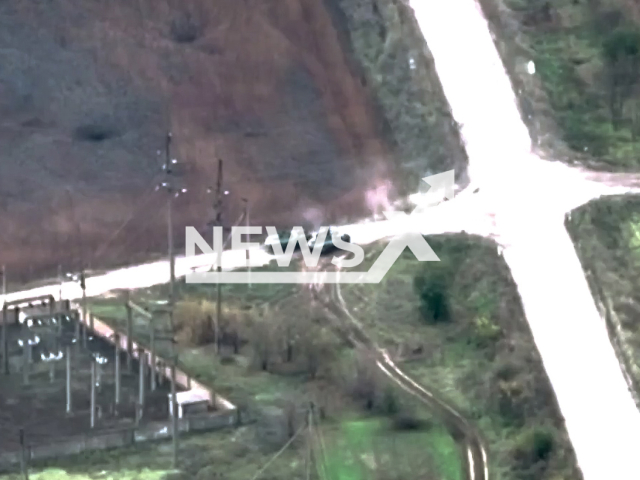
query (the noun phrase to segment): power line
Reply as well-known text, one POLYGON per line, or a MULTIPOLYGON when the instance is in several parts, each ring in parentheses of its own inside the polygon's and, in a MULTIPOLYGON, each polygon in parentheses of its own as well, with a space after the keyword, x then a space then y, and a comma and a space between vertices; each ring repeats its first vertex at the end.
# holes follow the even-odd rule
POLYGON ((286 443, 257 473, 253 476, 251 480, 257 480, 262 473, 288 448, 299 435, 303 431, 307 428, 307 425, 303 425, 286 443))
POLYGON ((139 205, 131 214, 114 232, 94 253, 91 258, 92 261, 100 255, 104 250, 126 227, 132 221, 141 213, 143 208, 148 206, 148 202, 152 197, 156 190, 156 187, 159 180, 159 175, 156 175, 153 180, 151 186, 146 189, 147 190, 140 200, 139 205))
MULTIPOLYGON (((160 216, 164 216, 165 212, 163 209, 156 209, 145 218, 144 222, 139 225, 142 230, 142 232, 135 235, 128 236, 124 242, 114 245, 114 249, 109 252, 111 256, 118 256, 125 252, 136 244, 148 240, 149 236, 146 232, 148 227, 156 223, 160 216)), ((104 250, 103 253, 107 253, 104 250)))

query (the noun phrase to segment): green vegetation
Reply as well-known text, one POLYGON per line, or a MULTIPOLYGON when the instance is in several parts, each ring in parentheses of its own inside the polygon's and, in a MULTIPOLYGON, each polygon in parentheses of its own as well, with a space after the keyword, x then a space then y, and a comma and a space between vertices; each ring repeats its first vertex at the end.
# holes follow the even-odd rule
POLYGON ((452 403, 478 426, 487 440, 492 456, 493 479, 532 479, 579 478, 573 453, 549 383, 521 308, 518 295, 505 262, 497 253, 493 242, 466 235, 427 237, 442 262, 425 264, 417 262, 407 250, 379 285, 346 285, 341 288, 343 298, 354 316, 382 347, 405 363, 402 367, 408 374, 452 403))
MULTIPOLYGON (((320 423, 319 436, 325 445, 318 477, 356 480, 387 475, 393 468, 397 479, 414 478, 417 471, 447 480, 458 480, 462 475, 457 446, 442 424, 414 399, 389 383, 365 352, 355 352, 340 341, 326 322, 326 314, 313 300, 308 290, 295 288, 284 294, 282 285, 252 285, 256 306, 246 303, 247 285, 225 285, 221 354, 215 355, 210 328, 215 288, 199 285, 180 285, 181 299, 175 317, 182 367, 255 416, 257 423, 240 431, 252 431, 251 449, 242 465, 221 459, 229 479, 259 469, 264 459, 254 452, 275 451, 304 423, 298 412, 312 399, 316 405, 320 423)), ((390 353, 408 374, 454 406, 479 427, 489 446, 493 479, 502 480, 580 479, 561 418, 504 261, 497 254, 493 242, 466 235, 444 235, 427 239, 443 261, 426 264, 419 262, 407 251, 379 285, 345 285, 339 290, 354 317, 376 341, 390 353)), ((304 469, 304 451, 298 439, 288 452, 269 475, 296 479, 304 469)), ((92 299, 93 310, 112 314, 109 321, 124 328, 123 298, 92 299)), ((165 286, 131 292, 134 301, 161 299, 165 286)), ((141 341, 148 337, 148 321, 137 314, 135 334, 141 341)), ((145 454, 135 451, 121 453, 131 462, 145 454)), ((373 246, 365 262, 372 262, 379 246, 373 246)), ((147 469, 157 464, 150 460, 147 469)))
MULTIPOLYGON (((550 133, 562 139, 570 150, 569 157, 586 160, 609 170, 635 170, 639 167, 640 132, 638 95, 640 83, 640 28, 634 21, 633 5, 623 0, 615 0, 608 2, 578 2, 571 0, 552 2, 533 0, 482 0, 483 8, 492 20, 492 28, 497 35, 499 47, 518 91, 526 115, 532 115, 532 119, 526 119, 531 129, 542 129, 534 133, 544 145, 547 141, 544 137, 550 133), (536 68, 535 80, 514 63, 534 60, 536 68), (508 7, 504 11, 499 5, 508 7)), ((551 146, 556 158, 563 158, 565 153, 557 144, 551 146)))
MULTIPOLYGON (((398 458, 402 458, 402 468, 395 469, 399 479, 412 479, 416 471, 436 471, 445 480, 461 479, 459 455, 453 440, 438 422, 417 409, 384 382, 383 378, 367 359, 353 354, 324 324, 322 313, 313 307, 311 298, 289 285, 252 285, 250 292, 246 285, 224 285, 221 354, 215 355, 210 322, 214 312, 215 287, 181 284, 179 302, 174 316, 181 367, 235 403, 258 421, 254 427, 256 448, 272 450, 281 446, 303 422, 295 411, 312 399, 317 406, 322 423, 320 431, 327 448, 319 474, 328 478, 366 478, 391 471, 398 458), (281 432, 273 439, 273 429, 281 432), (253 306, 246 301, 253 298, 253 306)), ((124 295, 90 299, 90 309, 100 318, 125 330, 124 295)), ((138 304, 150 304, 165 297, 166 285, 131 292, 131 298, 138 304)), ((134 314, 134 337, 143 343, 148 343, 149 324, 145 316, 134 314)), ((158 328, 167 329, 166 319, 159 317, 155 321, 158 328)), ((292 467, 286 478, 295 478, 296 470, 292 467)), ((165 345, 160 347, 160 355, 168 353, 165 345)), ((304 459, 304 452, 298 451, 298 459, 304 459)))
POLYGON ((330 0, 325 3, 332 8, 338 29, 348 32, 347 49, 352 51, 354 57, 363 70, 363 83, 371 87, 386 123, 389 140, 395 145, 397 166, 405 182, 404 186, 412 194, 419 186, 419 179, 428 174, 452 169, 461 170, 466 169, 467 159, 457 126, 451 114, 427 46, 410 9, 404 3, 397 1, 369 0, 357 2, 342 0, 330 0))
POLYGON ((640 331, 638 317, 640 302, 637 286, 640 279, 640 198, 636 196, 626 195, 592 201, 572 212, 567 224, 595 299, 605 312, 608 329, 619 358, 626 367, 636 390, 636 399, 640 392, 640 331))
MULTIPOLYGON (((272 457, 272 452, 263 452, 255 448, 255 435, 251 428, 243 427, 237 430, 227 430, 194 436, 182 436, 180 449, 182 474, 173 472, 171 468, 171 442, 141 444, 127 449, 87 452, 79 456, 59 459, 33 469, 28 478, 36 480, 206 480, 214 478, 214 474, 219 474, 230 480, 248 480, 272 457)), ((303 454, 295 449, 284 452, 282 456, 269 467, 269 475, 273 478, 304 479, 304 469, 303 454)), ((0 480, 23 480, 24 476, 17 474, 0 475, 0 480)))
POLYGON ((442 427, 433 427, 418 431, 411 431, 400 433, 389 431, 389 426, 379 419, 367 419, 355 421, 345 421, 339 427, 325 434, 331 446, 327 452, 327 463, 323 480, 335 479, 346 480, 366 480, 372 478, 414 478, 417 472, 426 479, 431 476, 448 480, 463 480, 457 448, 453 440, 442 427))

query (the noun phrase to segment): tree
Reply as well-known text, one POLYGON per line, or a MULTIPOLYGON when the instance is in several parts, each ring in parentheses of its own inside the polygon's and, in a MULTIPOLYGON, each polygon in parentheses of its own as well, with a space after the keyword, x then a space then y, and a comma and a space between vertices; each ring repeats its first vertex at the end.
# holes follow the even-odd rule
POLYGON ((315 325, 312 323, 306 327, 299 341, 299 347, 304 360, 307 372, 312 379, 316 378, 321 368, 332 363, 335 358, 337 344, 335 336, 324 328, 315 325))
POLYGON ((268 371, 270 363, 273 357, 274 349, 274 343, 275 339, 273 326, 269 323, 268 318, 264 317, 255 321, 251 328, 250 341, 254 360, 262 371, 268 371))
POLYGON ((429 323, 437 323, 450 321, 451 317, 451 311, 449 301, 449 292, 452 280, 452 271, 447 261, 442 260, 437 265, 429 265, 429 269, 422 270, 414 279, 414 287, 420 298, 420 311, 424 319, 429 323))
POLYGON ((633 93, 640 78, 640 34, 637 30, 622 27, 616 29, 605 38, 602 47, 603 57, 607 74, 609 94, 609 106, 613 128, 619 127, 622 116, 624 103, 633 93))

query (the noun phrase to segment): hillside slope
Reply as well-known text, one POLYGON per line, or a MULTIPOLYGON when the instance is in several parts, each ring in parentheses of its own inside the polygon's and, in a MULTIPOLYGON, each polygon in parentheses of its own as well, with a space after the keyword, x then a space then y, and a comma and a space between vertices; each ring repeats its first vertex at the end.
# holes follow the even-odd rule
MULTIPOLYGON (((174 135, 173 154, 183 165, 179 183, 190 191, 177 202, 176 241, 180 245, 185 224, 203 228, 211 217, 212 196, 205 189, 215 183, 217 158, 223 158, 225 186, 229 191, 225 211, 226 223, 233 223, 242 210, 242 197, 250 199, 252 224, 325 224, 363 215, 382 205, 405 177, 394 158, 399 138, 377 98, 376 84, 368 81, 373 73, 352 52, 349 25, 338 0, 316 0, 134 1, 116 0, 108 3, 53 0, 47 2, 15 1, 0 3, 0 182, 0 255, 15 279, 25 280, 53 271, 59 262, 69 269, 78 267, 81 258, 95 267, 127 262, 164 249, 166 234, 163 193, 153 191, 161 178, 166 131, 170 129, 174 135)), ((424 96, 417 102, 403 94, 397 105, 441 104, 415 88, 412 94, 424 96)), ((362 1, 356 16, 376 12, 376 0, 362 1)), ((439 145, 458 144, 455 128, 448 124, 442 134, 450 137, 439 145)), ((464 154, 461 148, 444 167, 465 166, 464 154)), ((359 33, 376 30, 365 21, 358 24, 359 33)), ((439 95, 439 85, 425 85, 431 96, 439 95)), ((394 43, 385 35, 375 41, 384 46, 394 43)), ((419 113, 433 124, 435 116, 428 110, 419 113)), ((428 151, 417 162, 429 164, 428 151)), ((414 120, 412 136, 421 135, 414 120)), ((414 176, 427 173, 421 164, 414 176)), ((386 69, 398 65, 387 60, 386 69)))

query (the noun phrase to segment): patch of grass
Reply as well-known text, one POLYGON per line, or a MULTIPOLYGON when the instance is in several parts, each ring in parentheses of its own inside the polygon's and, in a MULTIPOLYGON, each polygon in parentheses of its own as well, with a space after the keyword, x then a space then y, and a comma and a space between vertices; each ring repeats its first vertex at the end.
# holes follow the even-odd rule
POLYGON ((593 295, 599 305, 604 309, 608 330, 621 363, 625 365, 634 385, 636 402, 640 405, 640 323, 637 319, 640 308, 640 294, 636 291, 640 277, 640 197, 632 195, 617 196, 591 201, 572 212, 567 222, 568 229, 573 239, 593 295))
POLYGON ((538 474, 537 479, 580 478, 573 453, 547 377, 524 316, 517 292, 506 263, 496 252, 495 244, 491 241, 467 235, 439 235, 426 238, 442 261, 437 263, 421 263, 408 251, 398 260, 379 285, 345 285, 341 287, 342 296, 354 316, 377 342, 405 362, 402 367, 405 372, 452 403, 478 426, 487 440, 492 457, 493 479, 529 479, 512 447, 520 436, 541 425, 547 425, 554 430, 552 451, 538 474), (433 309, 429 302, 447 302, 449 315, 437 322, 433 322, 433 309), (424 289, 431 289, 434 284, 439 289, 441 296, 424 295, 424 289))
POLYGON ((403 2, 376 0, 368 0, 356 2, 345 0, 326 0, 330 11, 334 12, 335 23, 348 32, 349 40, 348 48, 363 71, 363 83, 372 89, 386 123, 387 138, 395 145, 398 170, 409 193, 415 192, 420 186, 419 179, 427 175, 454 168, 458 171, 464 171, 468 162, 465 150, 435 69, 434 63, 411 10, 403 2))
MULTIPOLYGON (((250 478, 270 459, 270 454, 261 452, 254 448, 254 431, 248 427, 243 427, 237 430, 227 430, 193 436, 181 436, 179 467, 183 474, 179 476, 174 473, 171 466, 171 442, 146 443, 131 448, 89 452, 78 456, 65 458, 32 467, 30 477, 36 480, 157 480, 205 478, 204 472, 221 475, 228 479, 238 480, 250 478), (200 478, 196 476, 202 471, 200 478)), ((303 455, 296 449, 289 449, 269 467, 268 472, 276 478, 303 478, 304 473, 303 455)), ((19 474, 0 475, 0 480, 23 480, 23 476, 19 474)))
POLYGON ((608 2, 576 2, 569 0, 542 2, 535 0, 481 0, 482 7, 490 22, 498 46, 520 101, 524 118, 539 146, 549 151, 555 159, 579 160, 607 170, 635 170, 640 166, 637 153, 640 149, 639 106, 637 99, 637 89, 640 84, 640 71, 637 67, 640 42, 638 25, 634 24, 626 2, 619 0, 608 2), (524 66, 531 59, 536 67, 535 76, 530 75, 524 66))
POLYGON ((324 480, 332 479, 347 480, 365 480, 371 478, 380 478, 393 473, 395 479, 414 479, 418 471, 422 475, 448 480, 459 480, 463 478, 458 450, 453 440, 442 426, 413 432, 390 433, 388 424, 382 419, 362 419, 343 422, 339 428, 330 433, 327 437, 331 445, 327 452, 327 460, 324 480))

